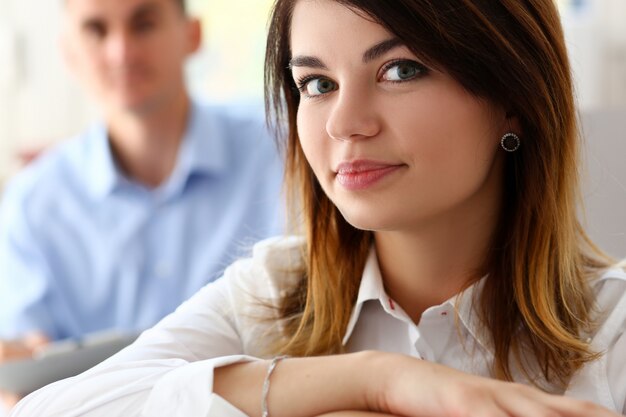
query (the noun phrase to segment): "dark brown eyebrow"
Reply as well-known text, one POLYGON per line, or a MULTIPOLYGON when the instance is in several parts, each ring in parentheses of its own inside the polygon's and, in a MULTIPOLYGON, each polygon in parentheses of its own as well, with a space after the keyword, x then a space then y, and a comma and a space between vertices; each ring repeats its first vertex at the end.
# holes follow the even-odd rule
MULTIPOLYGON (((365 51, 362 59, 363 63, 368 63, 374 60, 395 48, 405 44, 398 38, 391 38, 376 44, 365 51)), ((289 68, 298 67, 304 67, 327 70, 328 68, 319 58, 312 56, 296 56, 291 59, 289 63, 289 68)))
POLYGON ((368 63, 378 58, 396 47, 402 46, 405 44, 398 38, 392 38, 381 42, 369 48, 363 55, 363 63, 368 63))
POLYGON ((312 56, 296 56, 291 59, 289 63, 289 68, 291 69, 294 67, 305 67, 328 70, 328 68, 320 59, 312 56))

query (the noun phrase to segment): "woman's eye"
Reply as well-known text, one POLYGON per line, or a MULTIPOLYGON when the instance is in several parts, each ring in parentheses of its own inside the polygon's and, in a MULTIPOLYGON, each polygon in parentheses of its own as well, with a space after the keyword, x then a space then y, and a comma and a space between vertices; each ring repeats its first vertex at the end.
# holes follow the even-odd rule
POLYGON ((300 90, 308 96, 319 96, 333 91, 337 89, 336 83, 329 79, 325 78, 313 78, 308 80, 304 80, 301 84, 300 90))
POLYGON ((425 72, 425 67, 415 62, 411 61, 399 61, 401 62, 396 62, 389 65, 385 68, 382 77, 383 80, 388 81, 400 82, 403 81, 411 80, 421 75, 425 72))

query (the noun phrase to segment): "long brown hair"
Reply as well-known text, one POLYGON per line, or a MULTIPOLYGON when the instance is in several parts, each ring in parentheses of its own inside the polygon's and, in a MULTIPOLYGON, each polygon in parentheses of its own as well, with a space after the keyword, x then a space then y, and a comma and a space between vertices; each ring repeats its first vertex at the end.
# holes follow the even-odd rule
MULTIPOLYGON (((427 64, 442 67, 469 92, 503 107, 520 121, 524 145, 505 161, 503 202, 499 225, 483 267, 488 276, 478 302, 480 315, 491 336, 495 354, 492 376, 512 381, 512 358, 523 371, 530 371, 526 358, 531 357, 550 384, 562 388, 577 369, 597 357, 582 335, 593 329, 592 316, 593 308, 589 277, 610 262, 590 241, 577 218, 579 199, 579 139, 570 68, 558 12, 552 0, 395 0, 391 3, 378 0, 335 0, 373 19, 399 38, 427 64)), ((296 124, 296 115, 300 98, 289 69, 291 17, 296 0, 277 0, 273 8, 267 45, 265 83, 268 117, 286 143, 287 190, 307 237, 305 278, 300 287, 282 300, 281 313, 286 323, 286 340, 281 350, 294 355, 312 355, 342 352, 342 341, 357 294, 361 276, 372 239, 371 233, 350 226, 322 190, 300 147, 296 124)))

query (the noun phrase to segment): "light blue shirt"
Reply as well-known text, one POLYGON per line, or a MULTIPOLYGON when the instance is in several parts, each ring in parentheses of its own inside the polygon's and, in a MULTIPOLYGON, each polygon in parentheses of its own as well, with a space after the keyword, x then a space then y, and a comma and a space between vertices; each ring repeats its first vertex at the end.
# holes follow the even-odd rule
POLYGON ((194 103, 175 169, 169 179, 156 189, 148 189, 125 178, 116 165, 111 153, 105 126, 96 126, 45 155, 23 171, 8 185, 0 210, 0 338, 15 338, 30 330, 42 330, 55 339, 78 336, 104 329, 135 331, 150 327, 208 282, 219 276, 225 267, 248 250, 256 240, 281 232, 283 226, 281 197, 282 166, 273 141, 267 134, 261 115, 244 116, 225 108, 194 103))

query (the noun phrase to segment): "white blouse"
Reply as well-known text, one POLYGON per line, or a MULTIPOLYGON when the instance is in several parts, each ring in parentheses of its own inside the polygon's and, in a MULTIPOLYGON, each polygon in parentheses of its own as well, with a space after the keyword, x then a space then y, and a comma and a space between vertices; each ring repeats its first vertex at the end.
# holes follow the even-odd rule
MULTIPOLYGON (((53 416, 66 417, 78 416, 99 417, 121 416, 168 417, 246 417, 243 413, 212 391, 214 369, 227 364, 267 357, 265 349, 275 331, 276 323, 262 318, 267 310, 260 307, 262 300, 277 300, 286 288, 291 288, 300 277, 292 271, 302 265, 303 239, 296 237, 270 239, 255 245, 252 258, 239 261, 228 268, 221 279, 208 285, 153 328, 143 333, 135 343, 96 367, 80 375, 48 386, 26 397, 12 412, 11 417, 53 416)), ((480 287, 480 282, 464 294, 425 311, 419 325, 415 325, 396 303, 386 295, 373 249, 364 270, 357 301, 344 340, 348 351, 377 350, 407 354, 478 375, 489 376, 489 363, 494 355, 471 307, 471 292, 480 287)), ((606 313, 591 344, 598 351, 607 352, 599 360, 587 365, 576 374, 565 394, 590 400, 626 414, 626 274, 621 268, 607 270, 594 285, 597 304, 606 313)))

